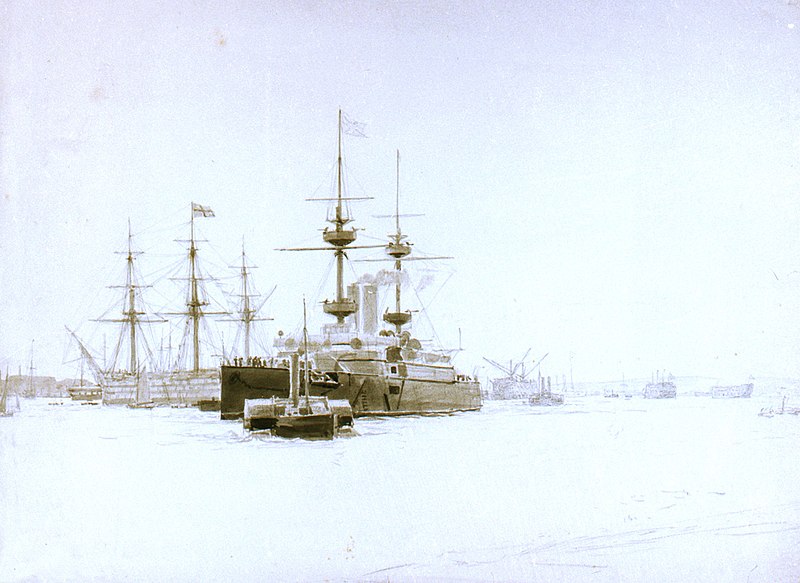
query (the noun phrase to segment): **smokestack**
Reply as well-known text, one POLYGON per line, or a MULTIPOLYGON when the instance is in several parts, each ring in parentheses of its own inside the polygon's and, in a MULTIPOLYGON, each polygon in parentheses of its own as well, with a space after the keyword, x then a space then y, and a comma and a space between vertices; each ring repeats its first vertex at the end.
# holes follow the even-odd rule
POLYGON ((360 310, 361 312, 361 335, 372 336, 377 335, 379 320, 377 298, 377 286, 372 283, 362 285, 360 310))

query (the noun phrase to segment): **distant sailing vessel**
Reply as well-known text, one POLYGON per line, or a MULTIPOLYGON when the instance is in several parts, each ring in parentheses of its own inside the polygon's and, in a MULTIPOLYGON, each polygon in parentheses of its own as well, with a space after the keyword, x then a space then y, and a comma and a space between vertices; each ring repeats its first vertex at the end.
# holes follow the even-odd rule
POLYGON ((674 377, 670 374, 668 378, 662 374, 659 378, 658 374, 651 382, 647 384, 643 390, 643 396, 647 399, 655 399, 676 398, 677 390, 674 381, 674 377))
POLYGON ((744 384, 723 386, 713 386, 711 389, 711 394, 712 398, 747 398, 751 397, 754 386, 753 382, 744 384))
MULTIPOLYGON (((423 258, 411 257, 411 246, 400 229, 398 209, 395 214, 396 232, 385 246, 355 246, 357 230, 346 226, 352 221, 345 203, 357 199, 343 196, 342 115, 339 111, 338 152, 336 171, 336 196, 326 200, 336 203, 328 219, 332 226, 323 230, 323 240, 330 246, 284 250, 291 251, 333 251, 336 263, 336 297, 322 303, 324 313, 336 318, 336 324, 325 324, 320 335, 309 340, 309 391, 311 395, 347 400, 356 416, 446 413, 480 409, 482 403, 479 382, 455 371, 446 353, 424 349, 421 341, 404 328, 412 321, 412 312, 401 307, 402 263, 423 258), (352 284, 348 290, 350 296, 345 296, 344 275, 344 258, 349 249, 384 247, 389 260, 394 262, 395 290, 395 306, 383 314, 382 319, 389 327, 379 331, 375 284, 352 284)), ((288 398, 290 389, 290 358, 299 346, 296 339, 279 334, 276 344, 278 351, 277 357, 250 362, 239 359, 221 366, 221 415, 223 419, 234 419, 243 416, 245 399, 268 398, 288 398)), ((397 206, 399 210, 399 154, 397 206)))

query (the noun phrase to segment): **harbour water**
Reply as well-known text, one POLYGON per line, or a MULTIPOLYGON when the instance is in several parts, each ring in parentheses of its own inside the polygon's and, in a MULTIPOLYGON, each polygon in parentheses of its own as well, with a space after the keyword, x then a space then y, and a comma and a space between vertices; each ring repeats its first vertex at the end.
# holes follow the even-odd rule
POLYGON ((722 400, 680 394, 671 400, 607 399, 601 396, 571 397, 560 407, 536 408, 523 401, 487 402, 481 411, 435 417, 363 418, 356 421, 358 436, 321 442, 282 439, 244 432, 240 421, 219 421, 218 413, 168 408, 145 410, 25 400, 16 416, 0 420, 0 581, 196 581, 200 580, 329 581, 796 581, 800 575, 800 455, 800 418, 794 415, 758 416, 760 409, 781 403, 776 394, 756 391, 751 399, 722 400))

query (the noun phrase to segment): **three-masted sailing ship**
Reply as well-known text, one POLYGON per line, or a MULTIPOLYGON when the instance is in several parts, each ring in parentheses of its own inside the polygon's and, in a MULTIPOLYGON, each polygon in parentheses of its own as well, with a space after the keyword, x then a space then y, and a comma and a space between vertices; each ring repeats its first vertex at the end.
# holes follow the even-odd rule
MULTIPOLYGON (((283 249, 287 251, 333 251, 336 265, 336 286, 334 299, 322 302, 323 312, 336 320, 324 325, 320 334, 309 340, 310 395, 348 400, 356 416, 377 415, 435 414, 481 409, 480 382, 456 371, 447 352, 424 349, 421 341, 413 336, 410 327, 412 312, 401 305, 401 274, 403 262, 414 260, 410 243, 399 227, 399 169, 396 221, 396 231, 385 245, 354 245, 358 230, 350 225, 349 201, 358 199, 343 195, 342 114, 340 110, 338 129, 338 152, 336 164, 336 196, 326 200, 335 204, 328 220, 332 226, 323 229, 322 236, 327 246, 283 249), (375 285, 351 283, 345 296, 344 261, 347 252, 353 249, 383 247, 389 261, 394 262, 395 280, 395 305, 381 316, 388 328, 380 329, 375 285)), ((301 344, 290 336, 279 336, 276 341, 277 357, 255 363, 238 359, 221 367, 221 416, 225 419, 240 418, 243 414, 245 399, 272 398, 288 398, 290 390, 290 360, 301 344)))
POLYGON ((193 405, 205 399, 219 399, 219 371, 216 360, 211 366, 203 364, 202 351, 205 345, 201 340, 201 325, 205 317, 229 313, 225 311, 212 311, 204 287, 204 278, 198 264, 198 251, 194 222, 196 218, 215 216, 210 208, 192 202, 191 208, 190 235, 188 242, 188 275, 179 279, 187 281, 185 308, 181 311, 157 313, 146 307, 142 291, 150 286, 143 283, 135 261, 142 252, 133 249, 130 223, 128 230, 128 247, 124 254, 126 258, 125 284, 111 287, 124 289, 120 313, 112 318, 105 315, 95 321, 119 324, 119 331, 107 364, 104 357, 102 364, 74 333, 70 333, 78 342, 82 356, 91 368, 95 382, 102 390, 103 404, 135 404, 141 401, 143 377, 147 379, 148 393, 147 403, 193 405), (166 359, 157 357, 152 345, 151 325, 167 323, 169 315, 183 318, 183 336, 174 359, 170 349, 166 359))

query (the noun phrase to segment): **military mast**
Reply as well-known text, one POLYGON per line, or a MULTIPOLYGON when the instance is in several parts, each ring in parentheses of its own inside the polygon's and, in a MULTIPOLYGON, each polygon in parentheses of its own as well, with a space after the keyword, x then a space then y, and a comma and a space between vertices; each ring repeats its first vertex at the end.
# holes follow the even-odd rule
MULTIPOLYGON (((398 149, 397 153, 396 176, 396 202, 395 213, 391 215, 378 215, 377 218, 393 218, 395 222, 395 233, 388 235, 389 241, 384 247, 386 253, 394 262, 395 278, 395 301, 394 312, 387 309, 383 316, 383 320, 395 327, 395 333, 398 337, 402 332, 402 327, 412 321, 412 311, 401 309, 402 263, 406 261, 421 261, 445 259, 453 259, 448 256, 430 256, 410 257, 412 244, 406 241, 407 237, 402 231, 400 225, 400 217, 408 217, 423 216, 418 214, 400 214, 399 205, 399 177, 400 155, 398 149)), ((366 259, 358 260, 363 262, 386 261, 385 257, 380 259, 366 259)))
POLYGON ((402 331, 402 326, 411 321, 412 315, 410 311, 401 311, 401 282, 402 260, 411 253, 411 244, 404 241, 407 237, 402 233, 400 225, 399 200, 399 173, 400 157, 399 150, 397 150, 396 195, 396 207, 394 216, 396 224, 396 233, 389 235, 390 241, 386 248, 386 253, 395 260, 394 264, 396 273, 395 292, 395 312, 386 311, 383 315, 383 320, 388 323, 395 326, 398 337, 402 331))
MULTIPOLYGON (((328 251, 333 249, 336 260, 336 295, 334 300, 324 300, 322 311, 337 318, 337 325, 343 325, 346 317, 354 314, 357 310, 357 306, 354 300, 345 296, 343 276, 346 249, 378 248, 382 246, 376 245, 356 246, 352 245, 357 239, 357 229, 344 227, 353 220, 342 204, 347 201, 368 200, 373 197, 343 197, 343 165, 342 146, 343 124, 342 110, 338 111, 338 143, 337 166, 337 194, 335 198, 321 198, 305 199, 311 201, 328 201, 336 203, 334 217, 327 220, 333 224, 333 228, 327 227, 323 230, 323 240, 332 247, 283 248, 278 250, 285 251, 328 251)), ((363 137, 363 133, 355 128, 354 133, 363 137)))

